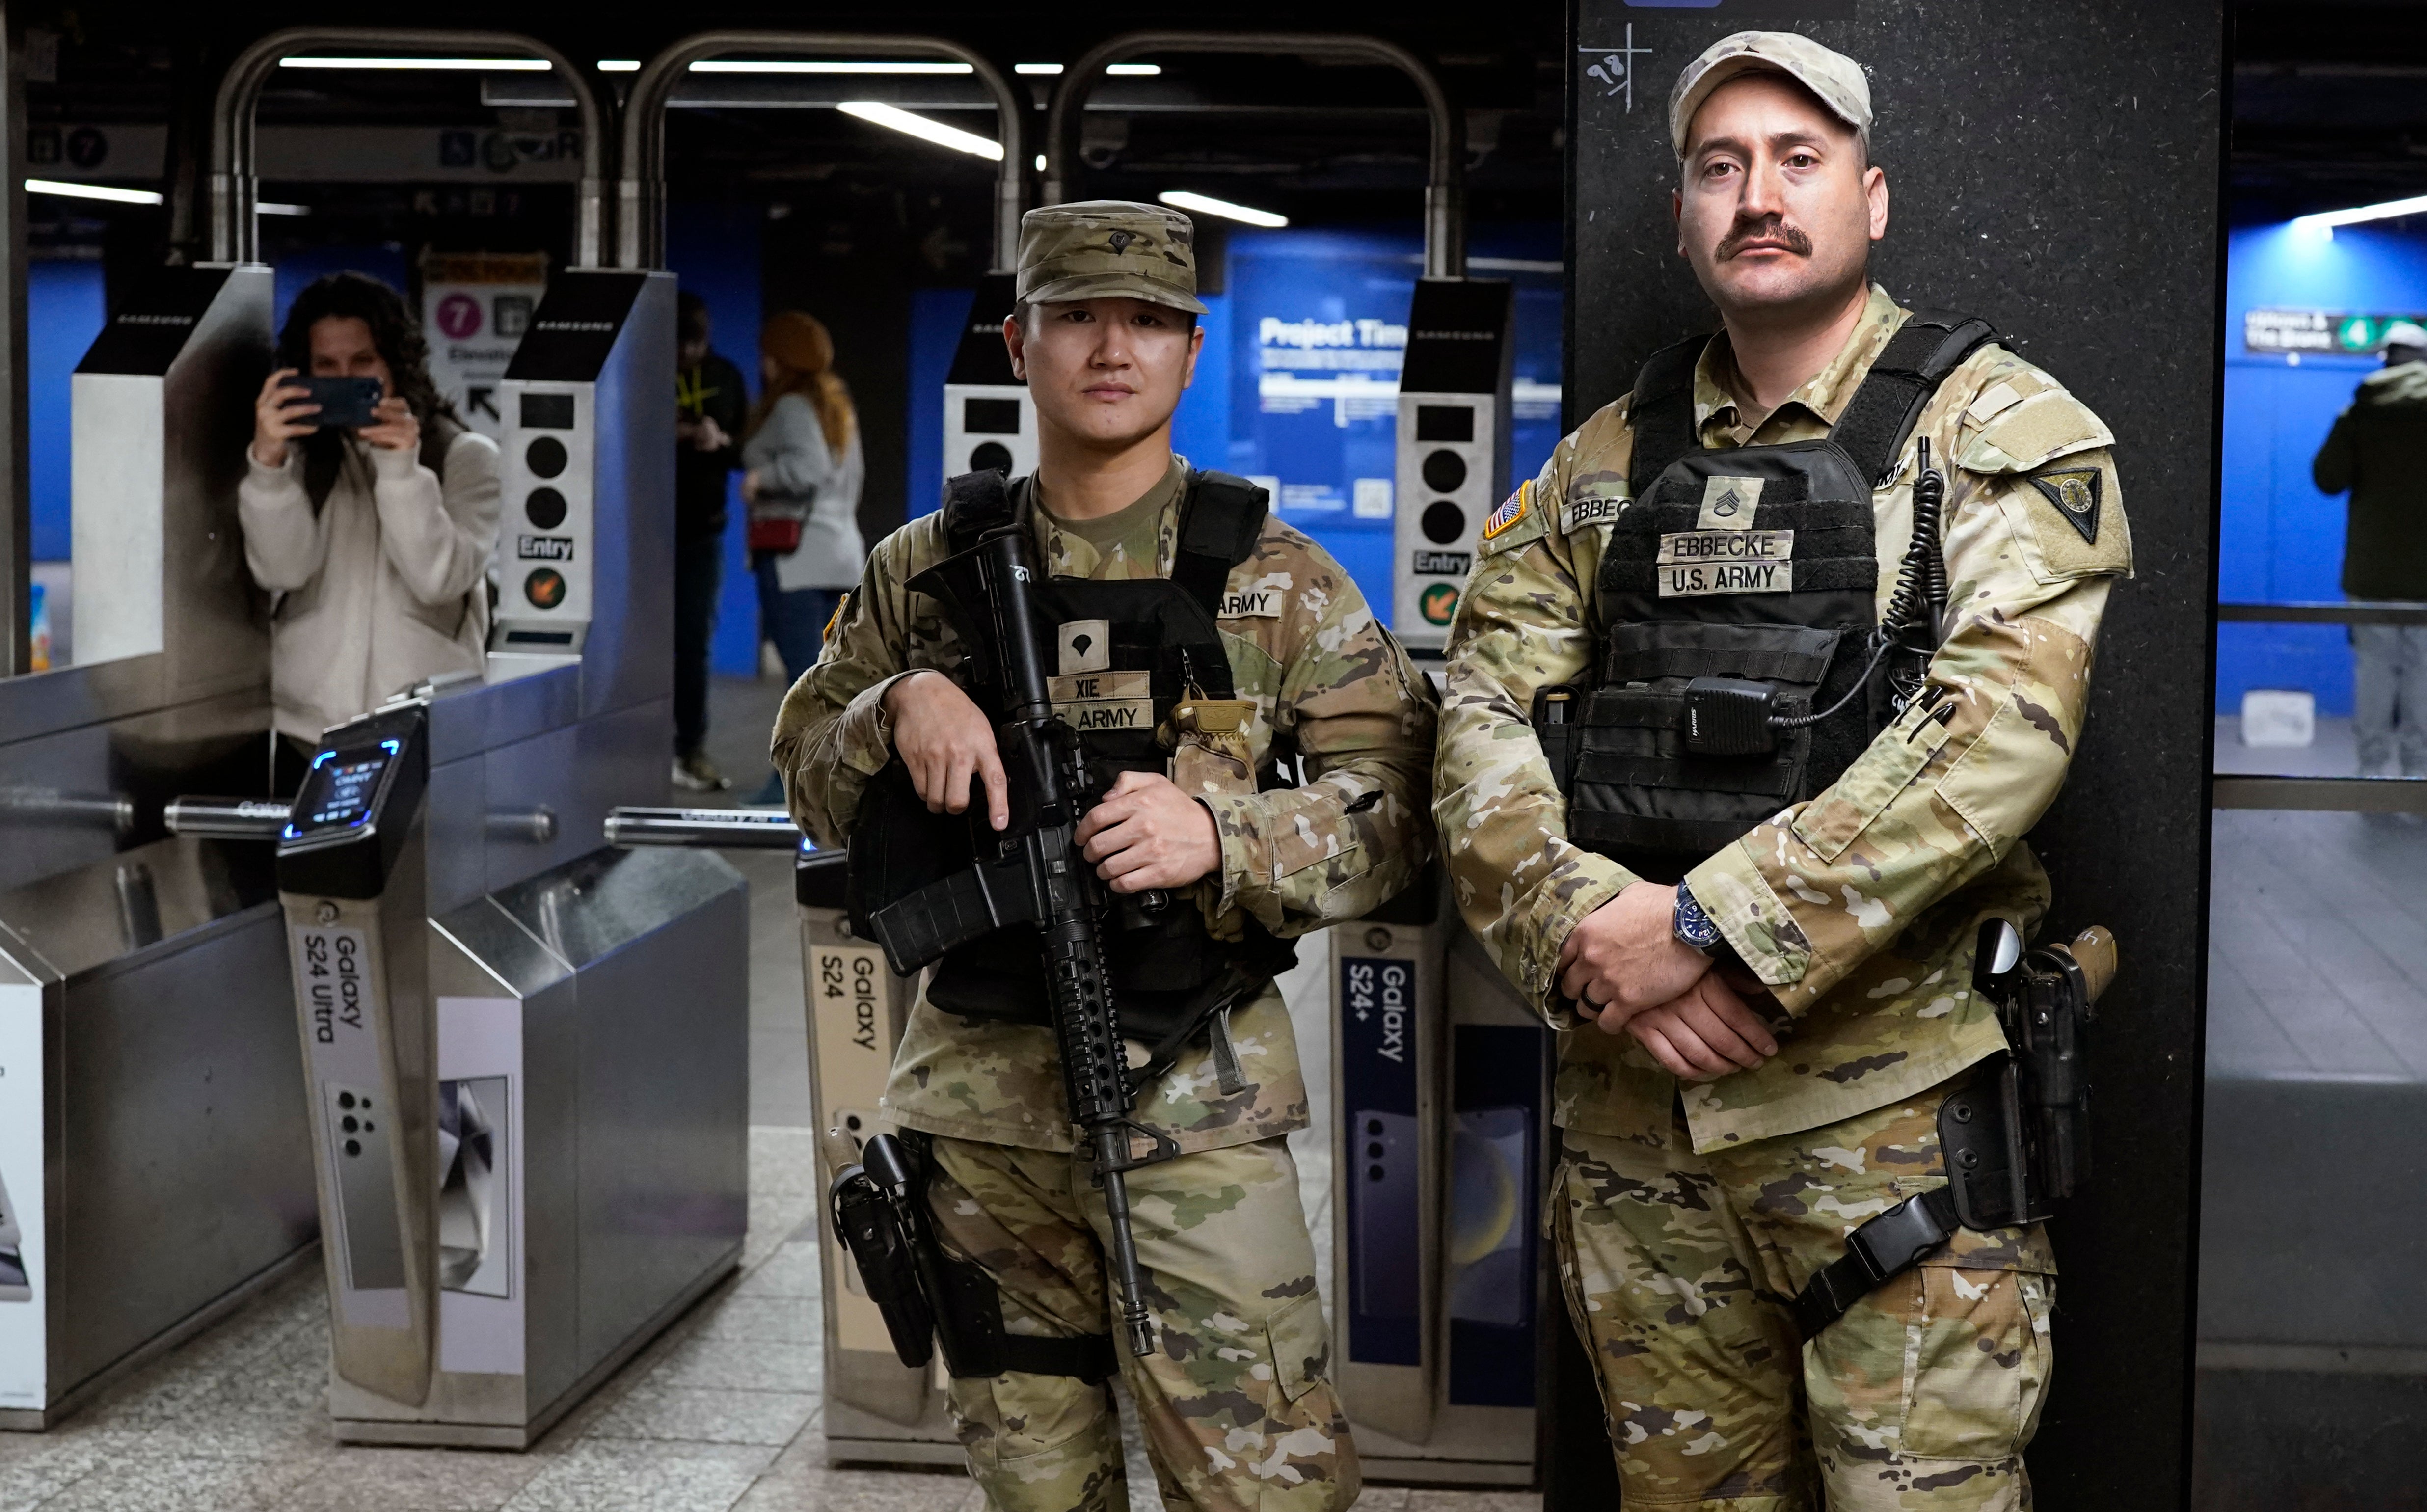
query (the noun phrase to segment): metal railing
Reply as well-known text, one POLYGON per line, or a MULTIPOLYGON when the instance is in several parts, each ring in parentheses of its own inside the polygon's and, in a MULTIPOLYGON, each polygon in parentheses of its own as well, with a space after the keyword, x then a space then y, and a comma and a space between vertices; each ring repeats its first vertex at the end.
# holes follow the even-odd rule
POLYGON ((931 57, 965 63, 996 104, 1002 157, 998 171, 994 221, 996 271, 1016 268, 1019 220, 1025 205, 1024 107, 1008 80, 985 56, 957 42, 933 37, 755 29, 709 31, 677 41, 647 61, 636 76, 625 109, 617 200, 616 267, 651 269, 664 265, 664 117, 675 87, 696 60, 735 53, 812 53, 862 57, 931 57))
POLYGON ((2427 602, 2350 600, 2275 603, 2220 603, 2217 612, 2220 622, 2289 623, 2364 625, 2427 625, 2427 602))
MULTIPOLYGON (((2329 812, 2427 814, 2427 777, 2335 776, 2218 772, 2212 775, 2211 808, 2329 812)), ((2219 603, 2217 612, 2219 622, 2254 623, 2427 626, 2427 602, 2347 600, 2324 601, 2219 603)))
POLYGON ((1081 122, 1087 100, 1111 65, 1146 54, 1242 54, 1263 57, 1276 55, 1374 63, 1397 69, 1412 81, 1425 101, 1430 127, 1425 224, 1425 277, 1459 278, 1465 273, 1464 123, 1430 68, 1407 49, 1378 38, 1351 34, 1223 33, 1172 30, 1131 32, 1099 45, 1065 71, 1049 112, 1044 204, 1063 203, 1079 160, 1081 122))
POLYGON ((605 243, 605 118, 594 89, 561 52, 535 39, 513 33, 446 29, 295 27, 266 36, 240 54, 221 80, 214 106, 209 179, 211 258, 219 262, 258 261, 256 118, 260 96, 283 59, 310 50, 342 47, 442 54, 486 53, 525 55, 545 60, 565 78, 580 119, 582 167, 578 191, 574 267, 597 268, 605 243))

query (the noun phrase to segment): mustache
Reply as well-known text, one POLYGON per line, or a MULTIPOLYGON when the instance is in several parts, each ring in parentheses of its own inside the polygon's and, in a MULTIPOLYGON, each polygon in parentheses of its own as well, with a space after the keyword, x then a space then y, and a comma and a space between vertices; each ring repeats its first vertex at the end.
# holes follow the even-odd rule
POLYGON ((1738 217, 1716 250, 1716 260, 1726 260, 1739 253, 1749 242, 1759 239, 1772 239, 1782 242, 1796 255, 1810 256, 1814 248, 1808 236, 1799 229, 1785 223, 1782 215, 1772 213, 1762 217, 1738 217))

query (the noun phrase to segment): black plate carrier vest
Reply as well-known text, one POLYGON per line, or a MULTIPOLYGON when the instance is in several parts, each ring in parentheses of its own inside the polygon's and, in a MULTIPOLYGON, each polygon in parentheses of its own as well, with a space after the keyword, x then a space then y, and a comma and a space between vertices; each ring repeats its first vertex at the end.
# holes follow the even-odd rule
MULTIPOLYGON (((1206 699, 1229 699, 1234 687, 1216 619, 1231 569, 1251 554, 1268 512, 1265 491, 1239 477, 1192 470, 1185 484, 1172 577, 1118 580, 1052 577, 1034 593, 1043 643, 1056 645, 1058 626, 1083 619, 1110 622, 1110 671, 1148 673, 1154 720, 1141 727, 1080 732, 1100 791, 1129 770, 1165 773, 1170 756, 1156 734, 1192 686, 1206 699)), ((1123 1035, 1153 1045, 1197 1027, 1234 967, 1259 984, 1295 963, 1294 951, 1248 919, 1240 942, 1214 940, 1193 899, 1175 893, 1156 922, 1126 929, 1117 914, 1105 919, 1104 939, 1123 1035)), ((871 779, 859 806, 849 847, 854 932, 872 939, 866 917, 888 902, 972 864, 971 825, 986 823, 981 805, 959 816, 929 814, 897 756, 871 779)), ((947 952, 934 971, 926 995, 938 1009, 965 1016, 1046 1025, 1048 1004, 1034 930, 1008 928, 947 952)), ((1027 519, 1002 473, 986 470, 952 479, 946 486, 942 519, 952 555, 970 548, 988 530, 1027 519)), ((951 673, 993 723, 1003 715, 996 691, 975 680, 976 657, 951 673)), ((1270 769, 1258 774, 1261 788, 1280 785, 1270 769)))
POLYGON ((1653 880, 1670 881, 1788 805, 1811 798, 1835 781, 1891 717, 1879 678, 1866 678, 1879 626, 1873 491, 1894 480, 1906 437, 1941 381, 1995 334, 1984 322, 1945 311, 1918 310, 1891 338, 1826 439, 1715 450, 1701 448, 1694 418, 1693 374, 1709 337, 1697 337, 1657 351, 1641 369, 1630 404, 1632 498, 1612 525, 1593 591, 1604 632, 1592 683, 1540 690, 1532 719, 1567 805, 1569 837, 1653 880), (1687 684, 1702 677, 1769 685, 1775 714, 1789 720, 1834 709, 1816 722, 1777 730, 1772 751, 1722 756, 1689 750, 1685 727, 1687 684))

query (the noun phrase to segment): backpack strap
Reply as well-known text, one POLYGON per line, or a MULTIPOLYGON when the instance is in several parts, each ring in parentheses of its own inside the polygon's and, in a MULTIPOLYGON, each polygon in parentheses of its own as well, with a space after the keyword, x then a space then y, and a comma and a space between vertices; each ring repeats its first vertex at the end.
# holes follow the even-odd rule
POLYGON ((1267 491, 1241 477, 1216 471, 1191 470, 1188 480, 1170 579, 1218 619, 1230 571, 1249 556, 1262 533, 1270 504, 1267 491))
POLYGON ((1630 493, 1640 498, 1664 471, 1688 452, 1699 448, 1693 416, 1693 375, 1710 336, 1697 335, 1655 351, 1639 371, 1629 408, 1629 426, 1632 436, 1630 493))
POLYGON ((1900 459, 1903 444, 1925 405, 1946 377, 1981 347, 1996 341, 1995 332, 1982 319, 1945 310, 1916 310, 1888 342, 1832 429, 1831 439, 1852 459, 1860 475, 1883 487, 1900 459))
POLYGON ((946 480, 942 510, 950 554, 956 555, 971 548, 985 533, 1014 522, 1015 512, 1010 485, 1002 471, 988 469, 961 475, 946 480))

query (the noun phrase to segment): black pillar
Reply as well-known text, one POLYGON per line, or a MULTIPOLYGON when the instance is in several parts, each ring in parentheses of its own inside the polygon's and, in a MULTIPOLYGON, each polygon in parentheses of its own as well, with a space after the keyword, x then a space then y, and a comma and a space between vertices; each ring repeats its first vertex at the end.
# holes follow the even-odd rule
MULTIPOLYGON (((1684 8, 1572 0, 1567 417, 1572 427, 1630 387, 1637 366, 1654 349, 1717 322, 1675 249, 1666 102, 1680 69, 1709 43, 1738 29, 1797 29, 1866 66, 1875 100, 1874 158, 1888 173, 1894 216, 1874 273, 1898 299, 1982 315, 2109 423, 2136 549, 2138 578, 2116 589, 2098 647, 2092 716, 2064 796, 2030 837, 2057 885, 2049 938, 2101 921, 2117 932, 2126 962, 2102 1015, 2096 1049, 2095 1185, 2055 1223, 2060 1278, 2053 1388, 2029 1462, 2042 1508, 2164 1508, 2187 1505, 2212 659, 2214 475, 2221 346, 2220 181, 2224 13, 2217 1, 1733 0, 1684 8)), ((1558 1436, 1548 1478, 1550 1511, 1617 1504, 1605 1448, 1572 1431, 1558 1436)), ((1589 1423, 1594 1413, 1559 1403, 1556 1422, 1589 1423)))

